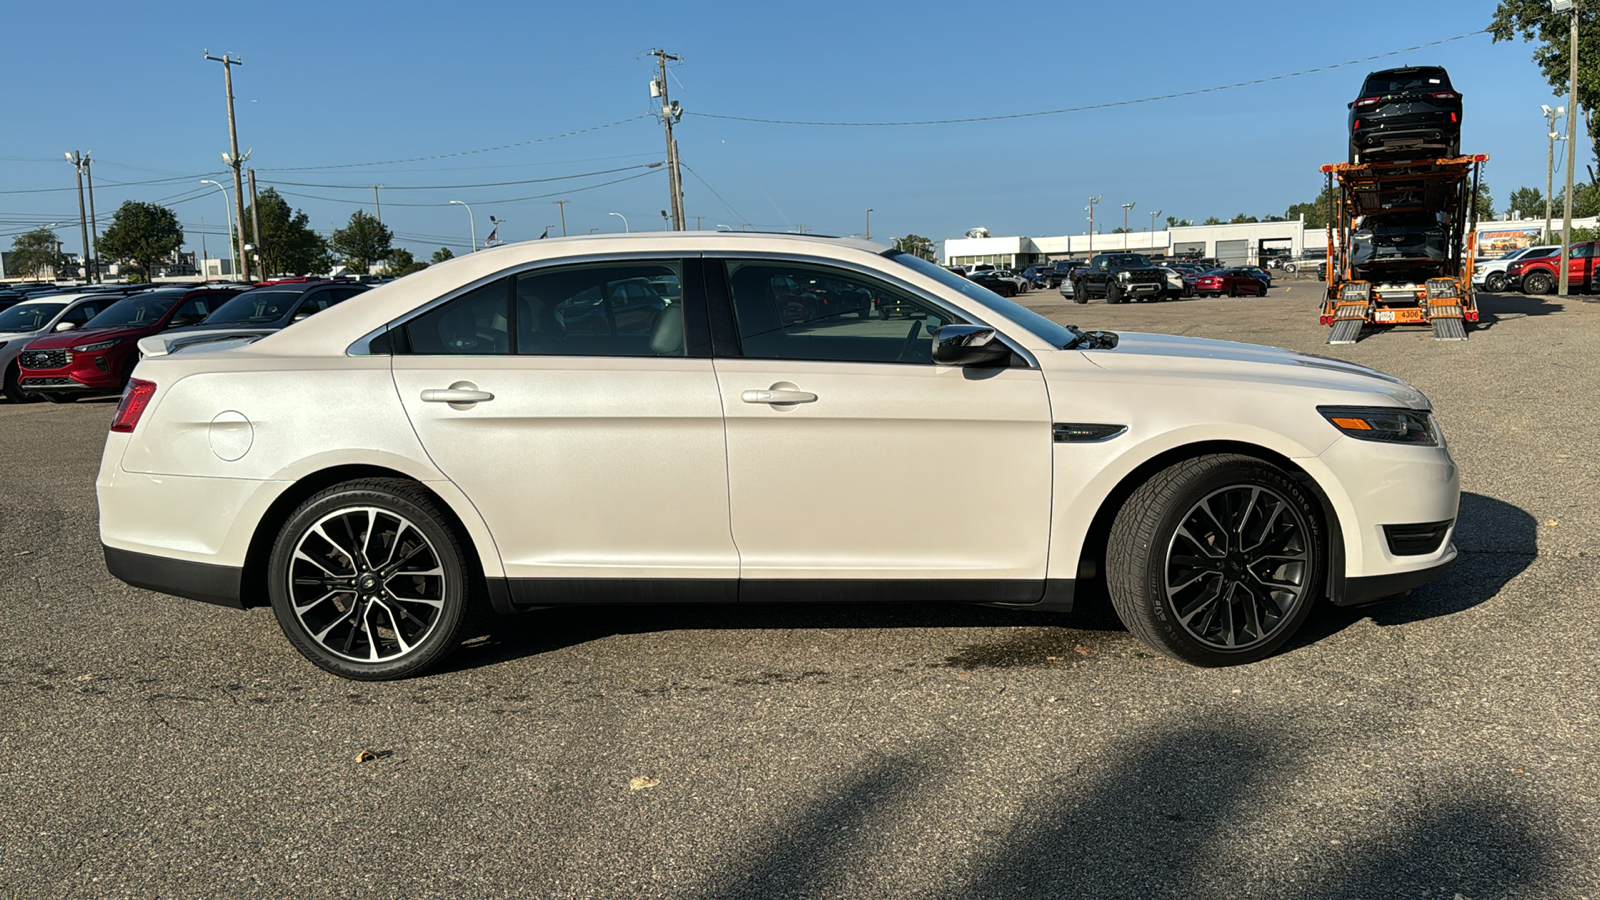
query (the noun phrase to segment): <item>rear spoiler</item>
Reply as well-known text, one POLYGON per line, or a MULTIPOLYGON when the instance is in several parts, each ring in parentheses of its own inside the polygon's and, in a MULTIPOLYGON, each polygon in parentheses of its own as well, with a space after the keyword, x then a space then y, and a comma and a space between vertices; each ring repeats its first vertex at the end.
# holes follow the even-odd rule
POLYGON ((169 355, 185 349, 203 346, 207 350, 229 349, 250 344, 266 335, 257 332, 234 333, 220 331, 200 334, 155 335, 141 339, 137 344, 141 359, 169 355))

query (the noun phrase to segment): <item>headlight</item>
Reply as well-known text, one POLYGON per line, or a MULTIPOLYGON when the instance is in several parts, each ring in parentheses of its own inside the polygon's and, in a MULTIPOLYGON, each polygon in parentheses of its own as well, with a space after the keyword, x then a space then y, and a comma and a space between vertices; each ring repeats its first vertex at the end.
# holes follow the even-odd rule
POLYGON ((1130 273, 1125 271, 1117 273, 1117 279, 1121 281, 1127 281, 1131 278, 1130 273))
POLYGON ((1322 406, 1317 410, 1336 428, 1347 436, 1361 440, 1427 446, 1439 446, 1440 436, 1429 411, 1381 407, 1374 408, 1322 406))
POLYGON ((107 349, 119 343, 121 339, 111 339, 113 340, 104 341, 88 344, 75 346, 71 348, 74 352, 84 353, 93 352, 107 349))

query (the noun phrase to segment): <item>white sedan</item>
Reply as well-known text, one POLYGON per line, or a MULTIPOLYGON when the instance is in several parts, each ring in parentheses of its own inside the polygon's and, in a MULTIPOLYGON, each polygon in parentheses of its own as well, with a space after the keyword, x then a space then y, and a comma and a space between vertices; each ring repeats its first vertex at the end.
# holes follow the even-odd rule
POLYGON ((315 664, 347 678, 382 679, 421 673, 455 649, 470 611, 645 602, 968 601, 1061 611, 1084 586, 1104 587, 1127 627, 1159 651, 1200 666, 1257 661, 1286 643, 1319 600, 1355 605, 1433 580, 1453 561, 1459 478, 1425 396, 1397 380, 1355 365, 1265 347, 1162 336, 1087 332, 1054 323, 934 264, 862 240, 724 232, 593 236, 508 245, 427 268, 260 340, 197 347, 142 360, 114 418, 97 484, 107 567, 128 584, 236 607, 270 603, 290 642, 315 664))

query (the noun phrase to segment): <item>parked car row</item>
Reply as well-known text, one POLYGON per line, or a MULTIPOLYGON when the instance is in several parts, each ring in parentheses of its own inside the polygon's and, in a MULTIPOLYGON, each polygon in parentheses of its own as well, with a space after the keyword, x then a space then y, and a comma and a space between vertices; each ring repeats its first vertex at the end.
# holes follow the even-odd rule
POLYGON ((139 340, 159 334, 165 337, 163 353, 185 344, 263 334, 278 330, 369 289, 361 284, 298 279, 256 285, 219 283, 154 287, 144 286, 47 294, 21 301, 0 312, 0 368, 5 396, 14 403, 42 398, 63 403, 82 397, 121 394, 140 358, 139 340))
POLYGON ((1087 303, 1091 298, 1102 297, 1109 303, 1156 301, 1200 296, 1241 295, 1265 296, 1274 279, 1269 272, 1254 266, 1221 267, 1197 265, 1183 261, 1155 263, 1142 254, 1114 253, 1097 255, 1085 265, 1075 268, 1071 278, 1061 282, 1059 289, 1062 296, 1077 303, 1087 303))

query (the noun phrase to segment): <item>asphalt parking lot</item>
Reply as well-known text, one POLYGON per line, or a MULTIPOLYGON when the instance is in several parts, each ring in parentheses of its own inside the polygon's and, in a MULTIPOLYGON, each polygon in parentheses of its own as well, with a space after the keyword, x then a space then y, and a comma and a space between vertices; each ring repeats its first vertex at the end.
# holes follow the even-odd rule
POLYGON ((950 606, 605 609, 541 614, 501 623, 438 676, 367 685, 326 676, 291 650, 268 610, 232 611, 128 588, 105 573, 98 546, 93 481, 111 404, 0 406, 0 897, 1016 897, 1583 898, 1600 896, 1600 636, 1600 462, 1600 304, 1506 295, 1483 298, 1486 321, 1466 343, 1436 343, 1421 329, 1372 334, 1354 346, 1324 347, 1312 281, 1282 281, 1265 297, 1077 307, 1049 291, 1019 298, 1063 323, 1273 343, 1359 362, 1405 377, 1432 397, 1464 476, 1458 564, 1444 579, 1381 607, 1320 610, 1288 651, 1250 667, 1200 671, 1151 654, 1093 603, 1067 617, 950 606))

